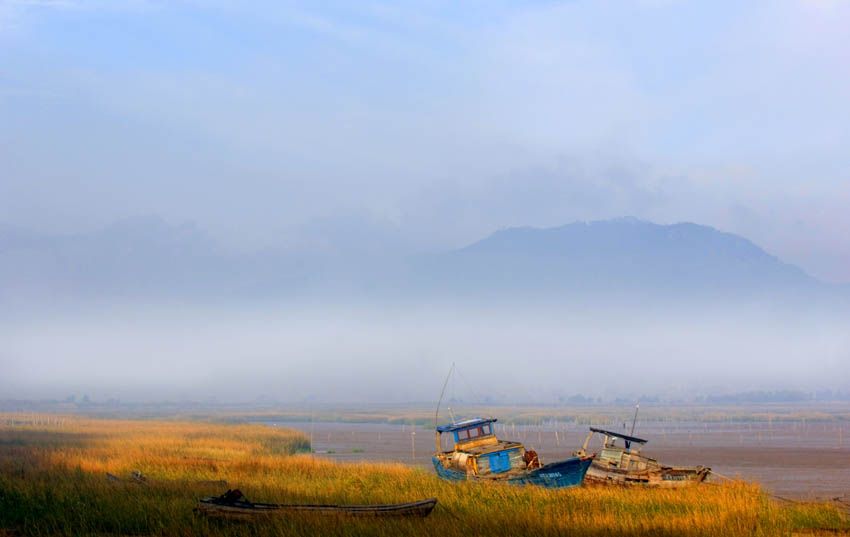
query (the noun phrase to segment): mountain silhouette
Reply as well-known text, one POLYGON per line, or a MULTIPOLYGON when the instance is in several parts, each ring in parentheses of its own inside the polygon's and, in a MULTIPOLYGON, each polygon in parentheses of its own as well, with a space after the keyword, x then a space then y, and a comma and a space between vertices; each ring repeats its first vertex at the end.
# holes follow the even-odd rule
POLYGON ((459 250, 418 256, 342 252, 322 256, 279 252, 223 253, 211 238, 192 224, 173 226, 154 216, 123 220, 96 232, 73 235, 44 235, 8 226, 0 228, 0 297, 31 294, 118 295, 230 297, 331 296, 335 293, 405 299, 436 297, 516 296, 557 298, 583 296, 669 296, 683 298, 703 296, 742 296, 790 294, 800 297, 828 294, 845 287, 825 284, 771 255, 743 237, 692 223, 661 225, 629 217, 593 222, 577 222, 554 228, 517 227, 500 230, 459 250))
POLYGON ((453 288, 474 288, 481 291, 506 290, 547 293, 556 292, 627 292, 637 290, 683 293, 725 292, 732 293, 761 290, 809 290, 824 285, 798 268, 783 262, 742 237, 693 223, 662 225, 627 217, 610 220, 590 222, 576 222, 563 226, 543 229, 527 227, 503 229, 464 248, 431 258, 426 271, 453 288))

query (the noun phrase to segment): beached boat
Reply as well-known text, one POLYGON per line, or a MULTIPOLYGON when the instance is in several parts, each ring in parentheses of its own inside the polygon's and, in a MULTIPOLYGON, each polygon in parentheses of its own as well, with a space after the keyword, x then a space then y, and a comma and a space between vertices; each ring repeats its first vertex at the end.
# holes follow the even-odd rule
POLYGON ((534 450, 526 450, 522 443, 511 441, 499 440, 492 429, 496 418, 476 418, 437 427, 437 451, 432 460, 438 476, 449 481, 476 481, 499 482, 524 485, 528 484, 552 488, 560 488, 576 486, 581 484, 594 456, 582 455, 543 465, 534 450), (454 449, 450 451, 441 451, 441 436, 444 432, 453 435, 454 449))
POLYGON ((640 452, 647 440, 624 434, 591 427, 581 450, 574 453, 578 456, 585 456, 592 437, 598 433, 604 437, 603 447, 594 458, 585 478, 587 483, 648 486, 657 487, 677 487, 704 482, 712 470, 702 466, 690 467, 668 466, 659 464, 657 460, 644 456, 640 452), (618 445, 616 440, 622 440, 624 445, 618 445))
POLYGON ((335 515, 359 517, 425 517, 432 511, 437 503, 437 498, 432 498, 410 503, 375 505, 321 505, 299 504, 278 504, 250 502, 242 496, 241 491, 230 491, 219 497, 203 498, 199 500, 198 513, 210 516, 240 519, 253 518, 264 515, 270 515, 300 513, 320 515, 335 515))

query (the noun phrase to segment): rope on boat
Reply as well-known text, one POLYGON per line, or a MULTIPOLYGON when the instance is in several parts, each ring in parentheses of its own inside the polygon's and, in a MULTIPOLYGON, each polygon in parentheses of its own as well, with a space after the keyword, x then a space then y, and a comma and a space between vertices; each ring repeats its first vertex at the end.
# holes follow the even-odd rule
POLYGON ((711 471, 711 475, 714 475, 721 478, 725 479, 729 481, 735 481, 735 480, 720 473, 713 470, 711 471))
MULTIPOLYGON (((850 502, 841 499, 841 497, 836 497, 828 500, 827 501, 832 504, 838 509, 843 512, 850 514, 850 502)), ((767 496, 775 500, 789 504, 794 504, 798 505, 802 504, 813 503, 805 500, 797 500, 780 496, 769 492, 765 492, 767 496)), ((731 482, 737 481, 736 480, 712 470, 711 474, 731 482)))
POLYGON ((466 376, 462 374, 459 368, 455 367, 455 371, 458 376, 462 379, 473 398, 473 399, 478 405, 484 404, 484 400, 476 393, 470 382, 466 377, 466 376))
POLYGON ((798 500, 787 498, 770 493, 766 494, 775 500, 779 500, 779 501, 794 505, 802 505, 820 503, 826 503, 832 505, 841 512, 845 514, 850 514, 850 503, 840 499, 840 497, 831 498, 825 501, 819 500, 808 501, 804 500, 798 500))
POLYGON ((447 506, 441 503, 437 505, 441 508, 441 509, 446 511, 449 515, 450 516, 459 521, 463 520, 458 516, 447 506))

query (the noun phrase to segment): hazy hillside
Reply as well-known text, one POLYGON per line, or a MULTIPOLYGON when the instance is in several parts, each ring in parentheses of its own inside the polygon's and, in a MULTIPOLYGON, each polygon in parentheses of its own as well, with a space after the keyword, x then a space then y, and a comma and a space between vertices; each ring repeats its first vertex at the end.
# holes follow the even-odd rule
POLYGON ((695 224, 658 225, 629 219, 573 224, 550 229, 508 228, 458 250, 416 257, 390 252, 363 254, 364 248, 318 254, 226 252, 194 226, 172 226, 154 218, 132 219, 88 234, 53 236, 6 230, 0 250, 0 340, 8 375, 0 380, 0 390, 28 397, 81 393, 125 399, 182 398, 234 391, 300 400, 306 398, 397 401, 430 398, 452 360, 462 361, 490 397, 500 401, 550 401, 580 389, 560 379, 592 374, 601 362, 619 373, 580 388, 593 395, 660 393, 726 393, 730 391, 844 389, 847 381, 847 294, 838 287, 820 283, 740 237, 695 224), (505 385, 503 372, 519 359, 528 366, 522 383, 505 385), (88 376, 91 367, 110 383, 100 386, 88 376), (335 364, 317 377, 315 363, 335 364), (218 377, 198 378, 200 371, 216 370, 218 377), (737 371, 734 385, 727 379, 729 370, 737 371), (427 380, 399 384, 397 378, 427 380), (259 367, 244 368, 244 359, 259 367))
POLYGON ((555 228, 541 229, 525 227, 501 230, 484 239, 459 250, 431 259, 428 271, 456 289, 476 289, 486 293, 513 292, 540 294, 556 292, 576 294, 597 293, 672 293, 677 294, 804 293, 818 291, 825 286, 798 268, 784 263, 744 238, 709 227, 688 223, 661 225, 630 218, 592 222, 578 222, 555 228))
POLYGON ((261 252, 237 255, 220 250, 213 239, 193 224, 171 225, 157 217, 137 217, 119 221, 105 228, 88 233, 63 235, 38 234, 11 227, 0 227, 0 298, 19 299, 23 298, 44 299, 84 297, 116 297, 229 299, 250 295, 251 290, 275 284, 278 292, 294 289, 304 282, 291 279, 291 273, 298 260, 272 253, 261 252), (285 280, 286 286, 276 285, 285 280))
POLYGON ((675 296, 763 294, 820 295, 839 286, 827 286, 764 251, 744 238, 691 223, 660 225, 629 218, 592 222, 578 222, 550 229, 514 228, 502 230, 459 250, 417 257, 388 253, 375 255, 340 252, 309 254, 266 252, 239 255, 218 250, 213 240, 193 225, 172 226, 155 217, 122 220, 104 229, 87 234, 50 236, 13 228, 0 229, 0 297, 107 296, 173 296, 215 299, 332 296, 336 293, 393 299, 478 296, 514 297, 643 296, 675 296))

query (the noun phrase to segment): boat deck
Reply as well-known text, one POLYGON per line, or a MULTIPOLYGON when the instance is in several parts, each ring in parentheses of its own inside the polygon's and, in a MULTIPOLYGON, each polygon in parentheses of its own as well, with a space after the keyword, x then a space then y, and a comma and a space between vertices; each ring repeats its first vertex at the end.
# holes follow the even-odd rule
POLYGON ((506 450, 519 448, 523 446, 523 443, 513 441, 499 440, 497 444, 485 445, 464 449, 460 449, 457 451, 475 455, 483 455, 506 450))

